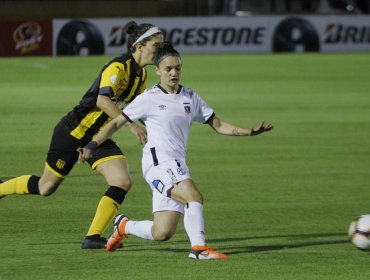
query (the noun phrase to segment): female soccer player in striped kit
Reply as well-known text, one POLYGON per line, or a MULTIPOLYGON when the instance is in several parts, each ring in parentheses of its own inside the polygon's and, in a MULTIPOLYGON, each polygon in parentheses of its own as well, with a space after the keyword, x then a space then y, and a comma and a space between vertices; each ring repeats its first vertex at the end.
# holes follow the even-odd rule
MULTIPOLYGON (((79 104, 63 117, 55 127, 42 176, 26 175, 12 179, 0 184, 0 198, 6 196, 14 194, 31 194, 48 196, 55 192, 74 166, 78 159, 77 148, 86 145, 99 130, 111 120, 121 114, 121 109, 120 105, 129 103, 145 90, 147 77, 146 65, 153 65, 156 48, 163 39, 162 31, 157 27, 151 24, 138 24, 132 21, 123 28, 129 35, 126 54, 115 58, 105 65, 92 85, 82 98, 79 104)), ((105 248, 106 239, 101 236, 116 214, 118 208, 123 202, 125 197, 131 186, 131 181, 127 163, 124 155, 118 146, 112 140, 108 139, 97 148, 93 157, 89 160, 90 166, 104 176, 109 187, 99 203, 93 220, 82 245, 82 249, 96 249, 105 248)), ((146 141, 147 134, 145 129, 131 122, 128 126, 142 144, 146 141)))
POLYGON ((128 235, 132 235, 151 240, 168 240, 175 232, 180 216, 184 213, 184 226, 190 240, 191 246, 189 258, 198 259, 227 259, 228 256, 212 249, 206 244, 203 214, 203 198, 191 177, 186 162, 186 148, 188 140, 189 129, 193 121, 207 124, 220 134, 236 136, 254 136, 269 131, 273 128, 271 124, 265 125, 263 121, 257 128, 241 128, 223 121, 215 115, 214 110, 206 104, 196 92, 179 84, 180 80, 182 65, 180 54, 166 41, 158 48, 155 61, 156 65, 156 72, 160 77, 160 83, 147 90, 124 109, 121 115, 112 120, 107 126, 94 137, 92 142, 80 150, 80 162, 89 159, 112 134, 125 124, 140 119, 144 121, 148 134, 148 141, 143 149, 142 167, 144 177, 152 190, 154 221, 133 221, 122 215, 118 215, 115 220, 115 230, 107 243, 107 251, 113 251, 119 246, 123 238, 128 235))

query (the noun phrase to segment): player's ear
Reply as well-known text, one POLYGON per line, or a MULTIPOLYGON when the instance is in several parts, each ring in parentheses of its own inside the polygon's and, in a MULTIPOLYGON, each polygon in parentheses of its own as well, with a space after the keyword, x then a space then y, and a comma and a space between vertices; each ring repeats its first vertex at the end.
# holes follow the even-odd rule
POLYGON ((159 76, 160 76, 160 71, 158 66, 155 66, 154 71, 155 69, 155 73, 159 76))
POLYGON ((136 51, 137 51, 141 52, 143 47, 143 45, 139 42, 136 46, 136 51))

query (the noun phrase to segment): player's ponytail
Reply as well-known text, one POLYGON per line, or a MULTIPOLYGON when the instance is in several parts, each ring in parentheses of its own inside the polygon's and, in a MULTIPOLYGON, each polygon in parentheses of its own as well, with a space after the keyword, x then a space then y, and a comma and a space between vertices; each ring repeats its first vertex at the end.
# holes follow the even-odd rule
POLYGON ((130 21, 123 27, 123 31, 130 35, 133 34, 134 30, 138 27, 137 23, 134 21, 130 21))

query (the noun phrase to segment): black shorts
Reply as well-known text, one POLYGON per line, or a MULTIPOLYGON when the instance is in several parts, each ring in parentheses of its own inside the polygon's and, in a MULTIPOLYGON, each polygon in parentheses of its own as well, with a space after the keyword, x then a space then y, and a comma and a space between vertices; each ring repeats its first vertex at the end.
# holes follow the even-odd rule
MULTIPOLYGON (((52 137, 49 150, 47 155, 46 164, 47 168, 57 176, 63 178, 69 174, 78 159, 78 155, 77 148, 85 146, 90 140, 79 140, 70 135, 63 122, 59 122, 55 128, 52 137)), ((94 169, 101 163, 108 160, 118 158, 126 158, 115 142, 109 139, 100 145, 94 152, 91 159, 88 161, 91 167, 94 169)))

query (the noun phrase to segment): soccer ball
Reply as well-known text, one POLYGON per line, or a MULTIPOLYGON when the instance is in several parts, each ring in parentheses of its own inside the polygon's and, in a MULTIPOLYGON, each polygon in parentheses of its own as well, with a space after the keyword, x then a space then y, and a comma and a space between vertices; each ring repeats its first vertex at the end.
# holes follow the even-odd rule
POLYGON ((370 214, 365 214, 367 215, 362 215, 358 217, 351 223, 348 231, 348 235, 350 238, 353 244, 359 249, 363 250, 370 251, 370 214))

